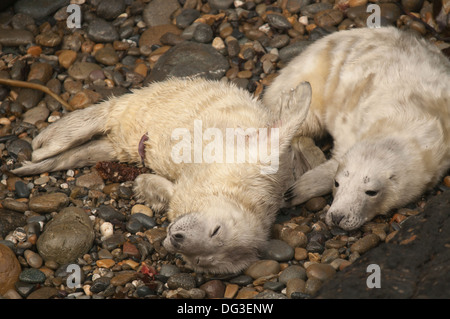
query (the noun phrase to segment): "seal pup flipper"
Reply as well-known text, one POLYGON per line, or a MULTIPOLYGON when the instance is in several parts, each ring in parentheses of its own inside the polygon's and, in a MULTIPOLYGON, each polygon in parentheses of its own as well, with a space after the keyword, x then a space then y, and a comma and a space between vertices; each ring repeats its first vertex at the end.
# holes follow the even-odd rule
POLYGON ((113 161, 117 159, 112 143, 105 138, 94 140, 68 150, 53 157, 47 158, 39 162, 32 162, 28 161, 24 162, 22 167, 12 170, 11 173, 18 175, 30 175, 39 174, 45 172, 49 172, 93 165, 100 161, 113 161))
POLYGON ((165 178, 158 175, 152 174, 141 174, 135 179, 134 184, 134 192, 138 198, 145 200, 149 204, 154 211, 165 211, 168 207, 169 202, 174 192, 174 184, 170 181, 165 178))
POLYGON ((291 207, 302 203, 314 197, 326 195, 331 192, 333 185, 334 179, 338 166, 338 161, 334 159, 330 159, 324 163, 305 173, 296 181, 294 185, 289 188, 284 195, 285 202, 284 207, 291 207))
POLYGON ((39 162, 47 158, 52 157, 69 149, 84 143, 97 135, 106 134, 105 130, 110 101, 105 102, 72 112, 49 126, 33 139, 32 144, 33 151, 32 156, 32 162, 39 162))

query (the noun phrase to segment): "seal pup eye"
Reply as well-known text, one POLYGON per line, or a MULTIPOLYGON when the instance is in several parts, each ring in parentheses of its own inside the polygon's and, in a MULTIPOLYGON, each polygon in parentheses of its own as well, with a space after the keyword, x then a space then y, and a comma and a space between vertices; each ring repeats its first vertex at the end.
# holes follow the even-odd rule
POLYGON ((211 238, 215 236, 215 234, 216 236, 221 226, 219 226, 221 225, 217 226, 211 234, 210 236, 211 238))
POLYGON ((366 191, 365 194, 372 197, 376 196, 378 193, 378 191, 366 191))
POLYGON ((335 179, 334 184, 334 185, 336 188, 339 187, 339 184, 335 179))

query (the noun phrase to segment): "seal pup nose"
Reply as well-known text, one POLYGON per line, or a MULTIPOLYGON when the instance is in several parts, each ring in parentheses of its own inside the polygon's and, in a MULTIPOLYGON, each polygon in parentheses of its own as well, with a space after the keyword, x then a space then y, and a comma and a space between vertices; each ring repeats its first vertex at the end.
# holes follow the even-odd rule
POLYGON ((342 220, 344 217, 345 216, 338 213, 332 213, 331 216, 331 218, 333 222, 336 226, 339 226, 339 224, 342 220))

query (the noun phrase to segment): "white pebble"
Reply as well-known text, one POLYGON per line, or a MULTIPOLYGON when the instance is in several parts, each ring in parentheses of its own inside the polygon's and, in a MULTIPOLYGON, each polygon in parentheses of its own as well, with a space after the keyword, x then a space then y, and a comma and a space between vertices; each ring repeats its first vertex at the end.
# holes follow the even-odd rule
POLYGON ((50 123, 51 123, 55 122, 61 118, 59 115, 53 115, 49 116, 47 121, 50 123))
POLYGON ((308 17, 306 16, 301 16, 298 21, 302 24, 306 26, 308 25, 308 17))
POLYGON ((100 227, 100 231, 102 235, 105 239, 109 237, 113 234, 113 225, 109 222, 104 222, 100 227))
POLYGON ((92 294, 91 290, 90 292, 90 288, 91 286, 89 285, 84 285, 83 288, 84 293, 88 296, 91 296, 92 294))
POLYGON ((63 189, 68 189, 69 187, 69 185, 67 183, 63 183, 59 186, 63 189))
POLYGON ((263 33, 268 33, 270 31, 270 27, 268 23, 262 25, 257 29, 260 31, 265 32, 263 33))
POLYGON ((214 38, 214 39, 212 43, 212 45, 216 50, 220 50, 225 49, 225 45, 223 40, 219 37, 218 37, 214 38))
POLYGON ((66 175, 69 177, 73 177, 75 173, 74 172, 72 169, 68 169, 70 170, 67 170, 66 175))
POLYGON ((234 3, 235 8, 238 8, 244 5, 245 2, 241 0, 235 0, 234 3))

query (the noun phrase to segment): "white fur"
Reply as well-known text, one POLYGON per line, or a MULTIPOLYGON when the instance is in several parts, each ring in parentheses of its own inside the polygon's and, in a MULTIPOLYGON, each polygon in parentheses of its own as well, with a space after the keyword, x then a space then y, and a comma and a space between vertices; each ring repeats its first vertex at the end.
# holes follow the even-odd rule
POLYGON ((313 92, 310 111, 298 134, 318 138, 329 132, 335 140, 332 159, 302 176, 288 192, 289 205, 299 204, 312 197, 326 194, 333 190, 334 201, 326 216, 327 222, 348 229, 357 228, 378 214, 383 214, 394 208, 407 204, 435 185, 450 166, 450 63, 433 44, 394 28, 360 29, 338 32, 317 41, 287 65, 269 88, 264 97, 264 103, 276 113, 281 88, 305 81, 311 82, 313 92))

